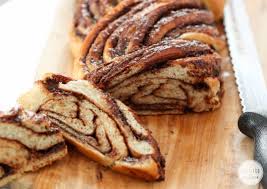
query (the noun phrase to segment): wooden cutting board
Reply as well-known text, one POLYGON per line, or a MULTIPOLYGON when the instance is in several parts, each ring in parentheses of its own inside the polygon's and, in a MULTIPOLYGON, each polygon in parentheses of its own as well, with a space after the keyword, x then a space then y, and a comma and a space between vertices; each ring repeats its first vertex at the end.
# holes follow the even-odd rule
MULTIPOLYGON (((223 76, 225 93, 223 99, 222 106, 219 110, 212 112, 197 114, 178 115, 166 116, 147 116, 141 117, 142 123, 152 131, 153 135, 159 143, 162 153, 166 159, 166 181, 150 183, 119 174, 113 172, 93 162, 77 151, 71 146, 69 146, 69 154, 63 160, 58 162, 35 173, 29 173, 10 185, 12 189, 77 189, 100 188, 117 189, 121 188, 134 189, 152 188, 157 189, 170 188, 189 189, 235 189, 258 188, 258 186, 250 187, 244 185, 239 181, 237 173, 239 165, 244 161, 253 157, 253 150, 252 141, 240 133, 237 127, 237 121, 241 111, 240 103, 231 64, 228 58, 223 64, 223 76)), ((58 13, 55 19, 54 27, 48 40, 47 45, 41 58, 39 67, 36 73, 36 78, 40 78, 44 73, 49 72, 62 73, 70 76, 72 68, 72 59, 68 42, 68 32, 66 28, 70 27, 73 11, 73 6, 74 0, 61 0, 58 13)), ((262 1, 257 0, 256 5, 262 1)))

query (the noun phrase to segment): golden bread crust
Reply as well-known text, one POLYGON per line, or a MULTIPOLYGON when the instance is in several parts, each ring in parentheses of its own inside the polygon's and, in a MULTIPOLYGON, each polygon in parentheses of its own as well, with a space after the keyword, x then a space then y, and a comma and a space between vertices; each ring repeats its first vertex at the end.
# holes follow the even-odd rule
POLYGON ((214 15, 216 20, 219 20, 223 18, 224 12, 224 8, 226 0, 202 0, 206 5, 208 8, 209 9, 213 12, 214 15))

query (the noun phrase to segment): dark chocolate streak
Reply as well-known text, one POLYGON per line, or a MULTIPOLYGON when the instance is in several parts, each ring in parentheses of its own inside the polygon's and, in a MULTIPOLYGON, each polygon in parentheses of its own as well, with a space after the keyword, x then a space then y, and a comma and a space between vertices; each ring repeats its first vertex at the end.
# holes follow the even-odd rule
POLYGON ((60 146, 60 150, 62 145, 64 146, 66 144, 63 142, 59 142, 61 143, 55 144, 55 145, 43 150, 40 150, 32 149, 28 147, 21 142, 17 140, 5 138, 6 137, 0 137, 0 138, 5 140, 8 141, 12 141, 12 142, 14 141, 22 146, 30 152, 33 153, 38 153, 43 154, 47 152, 53 151, 54 148, 57 148, 57 146, 60 146))
MULTIPOLYGON (((134 15, 135 14, 140 11, 146 6, 155 0, 149 0, 142 3, 137 5, 133 7, 135 8, 130 9, 132 5, 126 7, 122 9, 120 14, 116 15, 115 13, 114 17, 109 18, 111 19, 104 20, 102 25, 99 24, 100 26, 93 28, 96 30, 90 36, 92 39, 90 44, 88 47, 88 54, 92 56, 88 56, 88 60, 87 59, 85 55, 84 60, 84 61, 89 61, 95 64, 99 64, 102 63, 102 55, 101 55, 103 51, 105 42, 108 38, 114 31, 115 30, 126 21, 131 19, 134 15), (111 23, 108 22, 113 22, 111 23)), ((112 41, 116 41, 117 37, 115 35, 115 39, 112 39, 112 37, 111 37, 112 41)))
MULTIPOLYGON (((179 65, 184 66, 188 66, 188 64, 194 65, 194 68, 188 72, 187 72, 189 76, 195 77, 199 77, 199 82, 195 84, 190 83, 185 80, 176 79, 167 77, 162 78, 158 77, 157 79, 177 80, 183 83, 188 85, 192 85, 195 89, 201 89, 197 87, 194 86, 200 84, 198 83, 203 83, 203 79, 206 77, 219 77, 220 72, 220 68, 219 64, 220 60, 212 57, 212 53, 209 58, 213 58, 214 62, 209 61, 211 60, 205 60, 205 58, 197 60, 198 59, 192 60, 186 60, 182 63, 179 65)), ((158 72, 163 68, 170 66, 170 61, 166 62, 164 62, 151 66, 150 70, 153 74, 153 72, 158 72)), ((148 70, 145 70, 135 74, 128 78, 128 79, 137 77, 137 76, 141 75, 147 71, 148 70)), ((109 91, 113 89, 119 85, 120 83, 117 84, 112 86, 113 87, 108 88, 109 91)), ((206 87, 207 90, 210 87, 206 87)), ((191 58, 193 57, 188 57, 191 58)))
POLYGON ((163 36, 156 36, 161 32, 160 27, 165 28, 163 27, 171 24, 173 26, 168 28, 168 31, 170 31, 176 28, 181 28, 192 25, 201 24, 212 24, 213 22, 213 18, 212 13, 206 10, 192 9, 181 9, 179 10, 170 12, 169 14, 162 18, 156 23, 148 34, 147 33, 148 36, 145 43, 146 45, 150 45, 155 43, 161 41, 168 32, 166 32, 165 32, 163 36))
MULTIPOLYGON (((103 110, 95 103, 89 99, 85 96, 81 94, 70 91, 63 90, 58 88, 58 84, 61 83, 67 84, 70 80, 66 77, 62 76, 56 76, 43 82, 47 89, 53 93, 67 95, 72 95, 79 99, 81 101, 85 99, 91 103, 106 114, 107 115, 113 120, 109 113, 103 110)), ((88 144, 98 150, 97 146, 93 145, 90 141, 94 138, 98 143, 98 140, 95 134, 96 129, 95 127, 94 133, 88 136, 84 135, 87 138, 81 137, 80 133, 81 134, 84 134, 75 130, 69 125, 68 125, 60 120, 55 118, 56 117, 49 116, 52 120, 57 121, 61 124, 66 125, 69 130, 64 129, 66 128, 61 127, 59 127, 76 138, 78 138, 82 141, 88 144)), ((116 107, 117 108, 113 108, 113 111, 119 108, 115 105, 115 104, 114 100, 110 101, 111 107, 112 107, 116 106, 116 107)), ((109 144, 112 148, 108 151, 103 154, 105 154, 110 153, 113 149, 113 148, 112 144, 108 138, 107 139, 109 143, 109 144)), ((56 112, 55 112, 48 110, 42 110, 44 111, 54 113, 59 115, 63 117, 66 117, 62 115, 61 115, 56 112)), ((80 108, 79 104, 77 104, 78 110, 80 110, 80 108)), ((76 114, 78 116, 75 118, 79 118, 79 116, 78 111, 76 114)), ((120 133, 124 136, 120 129, 119 128, 120 133)), ((95 117, 96 117, 96 113, 91 110, 94 113, 95 117)), ((129 148, 126 139, 125 142, 129 148)), ((41 108, 38 112, 42 112, 41 108)), ((97 118, 94 118, 94 120, 97 119, 97 118)), ((97 127, 97 123, 96 126, 97 127)))
MULTIPOLYGON (((112 23, 106 28, 110 28, 110 26, 117 26, 116 30, 112 33, 114 29, 108 33, 103 29, 107 36, 101 40, 101 45, 95 46, 96 41, 91 45, 91 49, 88 54, 90 58, 91 63, 98 63, 102 61, 101 58, 104 46, 104 45, 109 35, 114 45, 114 50, 111 51, 113 57, 114 57, 126 54, 125 50, 128 45, 123 43, 127 42, 128 44, 129 40, 133 40, 134 46, 126 53, 132 52, 142 45, 141 44, 146 36, 148 36, 148 32, 153 26, 161 17, 162 15, 166 14, 172 10, 174 10, 190 6, 194 8, 200 5, 182 2, 178 1, 180 2, 175 2, 162 4, 159 7, 155 6, 158 3, 141 3, 138 8, 139 12, 132 10, 127 14, 130 16, 124 15, 130 19, 122 19, 121 25, 117 25, 112 23), (152 8, 152 6, 154 10, 147 13, 147 15, 141 16, 141 18, 135 17, 139 14, 146 9, 152 8), (135 33, 130 32, 128 35, 128 30, 131 25, 135 27, 135 33), (141 8, 141 11, 139 7, 143 8, 143 11, 141 8)), ((117 19, 120 20, 123 16, 117 19)))
POLYGON ((22 119, 20 113, 23 110, 17 109, 19 110, 14 109, 12 110, 11 110, 10 114, 4 114, 0 116, 0 122, 5 123, 16 124, 16 127, 20 127, 29 131, 32 133, 39 135, 49 135, 54 134, 59 132, 59 131, 55 126, 54 128, 53 124, 48 121, 47 118, 44 117, 44 115, 34 115, 24 119, 27 119, 34 120, 37 127, 38 123, 43 123, 41 122, 46 121, 48 125, 49 123, 49 128, 47 128, 47 131, 39 132, 33 130, 22 123, 23 120, 22 119))
MULTIPOLYGON (((93 133, 89 135, 85 135, 82 133, 74 129, 69 125, 65 123, 59 119, 56 118, 51 115, 49 115, 50 119, 57 124, 60 128, 61 129, 74 137, 74 138, 78 138, 80 140, 84 143, 86 143, 91 146, 98 150, 101 150, 98 147, 98 146, 93 145, 92 142, 97 142, 99 145, 98 141, 98 137, 97 139, 96 134, 97 125, 96 123, 96 127, 93 133), (60 125, 63 125, 67 127, 65 128, 62 126, 60 125)), ((43 113, 50 112, 54 114, 61 115, 59 116, 66 117, 62 115, 52 111, 46 110, 39 111, 43 113)), ((106 153, 110 153, 111 150, 107 151, 104 152, 106 153)), ((109 144, 111 146, 112 146, 110 142, 109 144)), ((86 126, 85 124, 84 126, 86 126)))
POLYGON ((47 156, 54 153, 58 152, 62 150, 66 147, 65 142, 61 142, 57 144, 56 144, 53 146, 45 150, 31 151, 31 153, 34 153, 34 157, 40 158, 44 156, 47 156))
MULTIPOLYGON (((72 95, 79 99, 80 101, 85 99, 86 100, 93 104, 99 109, 109 116, 117 125, 120 132, 124 139, 124 141, 127 146, 127 147, 129 154, 131 154, 129 145, 126 139, 127 138, 120 127, 120 123, 117 123, 116 119, 114 121, 113 116, 110 113, 106 112, 100 108, 100 107, 85 96, 76 92, 63 90, 58 88, 58 82, 59 84, 61 79, 63 84, 68 82, 68 78, 66 78, 62 76, 50 78, 47 82, 43 82, 43 84, 48 85, 50 85, 49 90, 56 93, 61 93, 65 95, 72 95)), ((125 126, 126 125, 131 130, 136 139, 136 140, 141 139, 148 141, 150 141, 145 138, 137 133, 136 132, 136 131, 131 128, 125 117, 114 100, 108 98, 105 100, 108 100, 111 105, 112 110, 113 114, 117 116, 118 120, 122 120, 125 126)), ((67 125, 61 121, 53 117, 49 116, 52 120, 56 120, 65 125, 73 131, 71 134, 83 140, 84 142, 84 138, 79 137, 78 132, 73 129, 68 125, 67 125)), ((90 143, 91 142, 86 140, 85 142, 91 145, 90 143)), ((110 146, 113 144, 109 142, 110 146)), ((45 110, 43 111, 48 111, 49 113, 49 110, 45 110)), ((50 112, 55 113, 57 112, 54 112, 50 111, 50 112)), ((38 111, 42 111, 41 109, 38 111)), ((70 133, 69 131, 66 132, 70 133)), ((89 136, 92 137, 92 135, 89 136)))
MULTIPOLYGON (((183 99, 174 98, 170 97, 164 97, 154 94, 158 89, 160 89, 163 84, 160 84, 159 87, 158 87, 151 91, 151 93, 147 95, 144 95, 144 97, 146 96, 150 96, 151 94, 156 97, 159 98, 165 99, 176 100, 177 102, 176 106, 174 102, 174 107, 183 105, 180 103, 186 101, 183 99)), ((129 96, 125 101, 128 105, 130 104, 134 105, 135 103, 131 101, 131 98, 136 94, 133 94, 129 96)), ((142 91, 142 87, 143 88, 150 85, 144 85, 137 88, 141 89, 137 91, 142 91)), ((169 79, 172 80, 176 80, 182 82, 180 83, 185 83, 181 81, 183 80, 175 79, 169 79)), ((152 106, 155 104, 149 104, 149 108, 148 106, 147 109, 150 109, 150 106, 152 106)), ((162 104, 160 105, 164 105, 167 103, 159 103, 159 105, 162 104)), ((189 84, 187 83, 187 85, 191 85, 189 84)), ((180 84, 179 87, 181 88, 180 84)), ((163 108, 162 106, 160 109, 163 108)), ((136 105, 138 105, 137 103, 136 105)))
MULTIPOLYGON (((41 136, 41 135, 45 135, 47 136, 55 134, 61 132, 56 128, 51 129, 53 130, 49 130, 45 132, 37 132, 33 130, 32 129, 25 126, 25 125, 21 123, 18 125, 15 126, 18 127, 25 129, 26 130, 27 130, 33 134, 41 136)), ((3 122, 6 123, 8 122, 3 122)), ((12 123, 11 121, 10 123, 12 123)))
MULTIPOLYGON (((137 162, 142 161, 150 157, 157 163, 160 177, 157 179, 160 180, 164 179, 164 173, 165 161, 163 157, 160 152, 159 148, 156 142, 151 135, 151 132, 147 130, 148 134, 147 136, 142 136, 142 133, 139 134, 131 127, 122 111, 121 111, 117 102, 112 99, 106 94, 103 96, 109 105, 110 111, 108 112, 104 111, 95 104, 89 99, 85 96, 79 93, 74 92, 61 89, 57 88, 59 83, 67 83, 71 80, 66 77, 57 75, 53 75, 50 79, 45 80, 41 82, 44 86, 48 88, 50 92, 54 93, 56 95, 72 95, 81 100, 86 100, 90 102, 106 114, 113 120, 114 120, 117 125, 118 129, 120 133, 123 137, 124 142, 127 146, 128 156, 119 161, 127 161, 127 157, 132 159, 136 159, 137 162), (154 153, 149 155, 143 155, 140 157, 136 157, 131 153, 131 149, 127 141, 127 135, 128 131, 132 132, 132 133, 136 140, 144 140, 148 142, 154 149, 154 153), (51 84, 49 88, 48 83, 51 84), (123 127, 124 129, 120 128, 123 127)), ((87 141, 83 138, 81 134, 72 129, 69 125, 67 125, 61 121, 50 116, 49 115, 50 120, 62 128, 63 134, 64 132, 74 138, 79 140, 86 145, 87 141), (65 124, 63 126, 59 124, 65 124), (67 126, 64 128, 62 127, 67 126)), ((116 154, 116 150, 113 146, 108 135, 107 134, 107 139, 111 149, 107 152, 100 152, 104 154, 109 153, 108 155, 111 157, 116 154)), ((96 138, 95 134, 88 136, 84 137, 92 137, 96 138)), ((95 146, 89 143, 90 147, 92 147, 98 150, 95 146)), ((39 111, 43 112, 41 109, 39 111)), ((97 117, 94 118, 97 119, 97 117)))
MULTIPOLYGON (((95 134, 98 125, 95 122, 96 126, 96 127, 94 131, 95 132, 90 135, 85 135, 81 132, 77 131, 70 126, 58 119, 50 115, 49 114, 50 119, 55 122, 59 122, 60 124, 57 123, 58 126, 65 131, 70 134, 75 138, 77 138, 93 147, 98 150, 101 150, 90 142, 94 139, 97 143, 98 142, 98 138, 96 136, 96 132, 95 134), (61 127, 61 124, 66 126, 68 128, 61 127), (84 137, 80 136, 83 135, 84 137)), ((128 126, 134 134, 135 138, 137 139, 144 138, 137 134, 129 125, 126 119, 119 109, 117 105, 114 101, 112 101, 113 105, 110 107, 113 107, 112 111, 122 120, 123 120, 124 124, 128 126)), ((64 94, 69 93, 69 95, 72 95, 79 99, 80 101, 85 99, 96 106, 98 108, 106 114, 109 115, 110 119, 114 120, 117 125, 118 126, 119 125, 108 113, 104 111, 100 108, 93 102, 91 101, 86 97, 85 96, 78 93, 68 91, 64 91, 64 94)), ((125 137, 123 137, 124 141, 128 148, 128 154, 131 154, 127 140, 125 139, 126 137, 119 127, 120 134, 125 137)), ((106 134, 106 138, 112 148, 108 151, 103 152, 101 153, 107 154, 114 150, 114 149, 111 142, 107 135, 106 134)), ((54 114, 61 115, 59 116, 66 117, 56 112, 49 110, 44 110, 40 109, 38 112, 44 113, 46 112, 50 112, 54 114)), ((95 116, 94 120, 97 119, 97 114, 91 110, 94 114, 95 116)), ((57 94, 59 91, 63 91, 64 90, 57 89, 57 94)), ((80 107, 77 103, 78 109, 80 109, 80 107)), ((77 112, 77 117, 75 118, 78 118, 78 114, 77 112)), ((84 126, 86 126, 85 123, 84 126)))
MULTIPOLYGON (((132 96, 127 96, 120 93, 120 85, 126 80, 132 79, 146 73, 151 72, 157 74, 161 68, 168 67, 172 67, 167 63, 177 60, 181 66, 188 70, 187 75, 194 79, 195 83, 188 83, 197 91, 203 90, 208 91, 209 87, 203 82, 206 77, 217 78, 220 76, 220 66, 221 58, 210 45, 203 42, 198 42, 195 40, 183 40, 178 38, 183 34, 190 32, 206 34, 219 40, 220 34, 214 23, 215 23, 213 15, 210 11, 206 9, 200 1, 191 0, 175 1, 155 1, 151 0, 148 4, 146 0, 135 5, 132 0, 125 0, 123 4, 116 5, 116 10, 107 15, 96 24, 88 35, 84 44, 82 61, 86 79, 90 80, 103 90, 111 92, 118 88, 117 94, 124 99, 128 98, 125 102, 129 104, 134 102, 129 102, 132 96), (187 61, 188 58, 200 58, 194 62, 187 61)), ((151 95, 158 88, 146 95, 151 95)), ((162 97, 164 100, 173 98, 162 97)), ((166 77, 161 79, 174 79, 166 77)), ((167 104, 166 108, 172 107, 167 104)), ((176 109, 177 104, 173 103, 176 109)), ((212 105, 212 100, 208 104, 212 105)), ((149 109, 149 104, 146 108, 149 109)))
MULTIPOLYGON (((155 149, 155 153, 154 153, 151 155, 154 160, 157 164, 159 168, 158 170, 159 172, 160 177, 159 180, 165 179, 164 178, 164 174, 165 174, 164 170, 165 164, 165 160, 163 156, 161 155, 159 147, 157 143, 153 137, 152 138, 151 131, 145 128, 144 129, 149 133, 146 137, 139 135, 131 128, 129 123, 128 123, 126 118, 122 111, 118 108, 117 110, 119 111, 118 114, 126 125, 128 126, 133 133, 136 138, 136 140, 145 140, 155 149)), ((128 154, 132 155, 130 157, 131 158, 132 157, 134 157, 129 149, 129 147, 128 143, 125 139, 126 137, 124 136, 125 143, 127 144, 128 150, 128 154)), ((141 159, 144 158, 146 158, 146 156, 142 156, 141 159)), ((130 158, 128 157, 130 156, 123 158, 130 158)), ((137 119, 136 116, 135 118, 137 119)), ((131 111, 133 110, 129 110, 131 111)), ((130 112, 132 113, 134 112, 130 112)), ((126 159, 125 161, 127 161, 126 159)))
POLYGON ((159 21, 164 19, 164 18, 176 10, 183 9, 179 11, 181 16, 180 23, 186 25, 190 24, 205 23, 210 24, 213 20, 210 12, 202 10, 196 10, 193 8, 202 8, 202 5, 201 5, 195 1, 171 1, 167 3, 161 3, 152 1, 148 3, 144 1, 131 9, 127 12, 121 15, 117 13, 119 17, 115 16, 111 19, 107 19, 109 22, 104 22, 105 19, 101 20, 92 31, 89 35, 94 36, 88 43, 88 49, 86 61, 87 64, 91 63, 96 64, 102 63, 102 55, 105 44, 109 36, 113 47, 110 51, 112 57, 120 56, 125 54, 124 49, 128 46, 127 43, 132 41, 133 46, 131 46, 127 53, 131 52, 144 45, 142 45, 145 39, 150 36, 150 32, 156 31, 157 27, 157 22, 164 23, 159 21), (188 18, 185 23, 181 20, 185 20, 186 16, 183 16, 184 12, 189 12, 188 18), (138 16, 148 9, 152 9, 146 14, 138 17, 138 16), (132 27, 136 28, 134 32, 128 31, 132 27), (192 11, 187 9, 185 11, 184 8, 192 8, 192 11), (118 21, 121 24, 117 24, 118 21), (138 11, 134 10, 137 9, 138 11))
MULTIPOLYGON (((45 86, 50 92, 61 95, 70 95, 74 96, 81 101, 83 100, 87 100, 88 101, 110 117, 112 119, 113 115, 112 117, 111 113, 105 111, 100 108, 96 103, 92 101, 84 95, 76 92, 59 89, 59 83, 67 84, 71 79, 67 77, 65 77, 61 75, 56 75, 51 78, 41 82, 45 85, 45 86)), ((125 116, 122 116, 122 114, 118 106, 114 100, 112 100, 106 93, 107 97, 106 99, 111 106, 110 107, 112 108, 112 112, 114 115, 118 115, 118 117, 122 120, 126 120, 125 116)), ((78 109, 79 110, 81 109, 77 103, 78 109)), ((75 118, 79 118, 78 113, 76 113, 77 117, 75 118)), ((58 113, 51 111, 49 112, 55 113, 59 115, 58 113)), ((91 110, 94 114, 95 115, 97 114, 91 110)), ((131 128, 129 125, 129 123, 126 124, 131 128)), ((62 116, 65 117, 62 115, 60 116, 62 116)))
MULTIPOLYGON (((183 91, 186 96, 186 100, 182 100, 174 98, 163 97, 155 95, 152 93, 155 91, 160 88, 157 88, 155 89, 150 93, 157 97, 159 98, 175 100, 179 101, 176 103, 161 103, 149 104, 149 106, 146 104, 135 104, 132 100, 131 102, 131 97, 136 94, 134 94, 130 96, 125 101, 125 103, 136 110, 156 110, 154 111, 160 110, 161 112, 175 110, 173 109, 183 112, 192 112, 192 111, 188 106, 188 104, 190 104, 189 100, 190 100, 187 90, 181 85, 179 85, 179 88, 183 91), (184 102, 187 101, 186 104, 181 103, 184 102)), ((190 84, 181 80, 177 79, 180 82, 184 84, 182 85, 189 85, 193 87, 195 89, 193 90, 199 91, 203 90, 205 91, 209 90, 209 86, 205 83, 204 82, 200 82, 195 84, 190 84)), ((221 88, 221 90, 217 95, 220 97, 222 97, 223 93, 221 88)), ((209 99, 204 99, 208 102, 206 103, 209 104, 209 99)))
POLYGON ((209 46, 202 43, 196 41, 174 40, 166 40, 159 43, 132 53, 123 57, 119 57, 112 62, 108 63, 103 66, 101 66, 86 76, 88 80, 92 81, 100 87, 105 90, 110 88, 109 84, 112 79, 126 71, 132 66, 139 65, 143 66, 136 73, 131 75, 131 77, 135 76, 140 73, 145 72, 158 65, 170 60, 180 59, 190 57, 212 54, 213 50, 209 46))
MULTIPOLYGON (((168 80, 176 80, 186 85, 193 86, 194 90, 201 91, 201 90, 208 91, 209 89, 208 85, 204 81, 205 78, 210 77, 217 78, 220 74, 220 64, 221 60, 219 56, 215 53, 207 46, 199 42, 191 42, 180 40, 177 46, 173 45, 166 46, 158 45, 164 49, 156 54, 159 60, 155 60, 153 51, 157 48, 157 44, 150 48, 153 50, 140 50, 140 53, 136 51, 137 59, 132 54, 128 55, 129 59, 126 58, 126 60, 117 58, 114 62, 98 68, 90 74, 88 75, 88 79, 90 79, 105 90, 111 92, 123 82, 127 79, 135 78, 149 70, 152 73, 160 72, 161 69, 167 67, 172 66, 172 58, 179 62, 179 65, 190 69, 187 72, 188 75, 198 79, 198 81, 194 83, 189 83, 185 80, 177 79, 167 77, 161 78, 168 80), (129 66, 134 66, 142 63, 143 58, 145 62, 144 67, 137 72, 124 78, 123 80, 116 83, 109 84, 115 77, 127 73, 127 69, 132 68, 129 66), (174 58, 171 53, 164 56, 164 50, 168 53, 171 48, 175 48, 174 55, 174 58), (150 61, 153 64, 149 67, 150 61), (152 56, 148 55, 150 52, 152 56)), ((136 104, 131 101, 131 97, 136 94, 128 95, 124 102, 137 110, 155 110, 159 109, 163 110, 180 109, 189 109, 185 106, 189 103, 183 105, 179 102, 171 104, 162 103, 160 108, 160 104, 148 105, 136 104)), ((145 84, 139 87, 140 91, 149 84, 145 84)), ((172 100, 174 98, 163 97, 159 98, 172 100)), ((149 95, 153 94, 154 91, 159 89, 159 87, 152 91, 149 95)), ((174 43, 175 45, 178 41, 176 39, 174 43)), ((134 85, 138 80, 131 84, 134 85)), ((157 79, 161 79, 159 76, 157 79)), ((116 90, 120 90, 118 87, 116 90)), ((188 95, 187 98, 189 101, 188 95)))
MULTIPOLYGON (((179 111, 184 112, 184 110, 189 106, 186 106, 190 103, 187 102, 189 98, 188 98, 188 94, 186 90, 180 86, 178 87, 183 90, 184 93, 187 97, 185 100, 177 99, 178 98, 162 97, 154 94, 152 93, 160 88, 161 87, 154 89, 151 93, 151 94, 145 96, 148 96, 152 94, 158 98, 174 100, 178 101, 175 103, 157 103, 146 105, 148 104, 137 104, 131 100, 131 97, 135 95, 136 94, 133 94, 127 98, 124 102, 127 105, 135 109, 136 110, 159 110, 163 112, 164 111, 174 110, 174 109, 179 111), (185 103, 186 101, 186 104, 185 103)), ((144 85, 143 87, 145 87, 144 85)))
MULTIPOLYGON (((49 148, 50 149, 36 151, 28 148, 28 147, 20 143, 22 145, 31 153, 31 157, 32 159, 37 158, 42 158, 49 155, 60 151, 64 149, 65 147, 65 143, 63 142, 61 142, 49 148)), ((16 173, 16 169, 6 164, 4 164, 0 162, 0 167, 2 167, 3 168, 5 173, 0 179, 16 173)), ((7 140, 9 139, 4 139, 7 140)), ((30 159, 29 161, 31 161, 30 159)))
POLYGON ((104 0, 77 0, 74 17, 74 27, 76 35, 82 38, 86 37, 86 33, 83 32, 79 30, 79 27, 82 27, 86 29, 91 27, 102 17, 103 17, 106 12, 111 8, 115 6, 119 3, 120 0, 112 0, 108 1, 104 0))
MULTIPOLYGON (((25 127, 25 126, 22 125, 24 124, 19 124, 21 125, 17 125, 15 126, 20 127, 29 131, 35 135, 40 135, 38 136, 45 135, 47 136, 55 134, 61 132, 56 128, 55 127, 52 131, 46 132, 41 132, 39 133, 34 131, 30 129, 25 127)), ((19 140, 13 139, 12 140, 4 137, 0 137, 1 138, 6 140, 15 141, 20 144, 22 145, 29 150, 31 150, 31 151, 35 149, 31 149, 29 148, 21 142, 19 140)))
POLYGON ((14 169, 8 165, 0 163, 0 167, 2 167, 4 171, 4 175, 1 177, 0 178, 1 179, 15 173, 15 169, 14 169))

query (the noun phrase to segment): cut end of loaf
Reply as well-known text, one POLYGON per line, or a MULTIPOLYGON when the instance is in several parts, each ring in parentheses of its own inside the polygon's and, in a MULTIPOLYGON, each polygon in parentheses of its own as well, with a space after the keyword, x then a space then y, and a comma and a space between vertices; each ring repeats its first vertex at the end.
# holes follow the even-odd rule
POLYGON ((46 114, 55 125, 62 131, 65 138, 73 144, 83 153, 95 161, 116 171, 146 180, 154 181, 164 179, 164 159, 161 154, 157 143, 149 131, 142 126, 133 112, 121 102, 112 98, 107 94, 104 93, 93 84, 85 80, 75 80, 59 75, 49 75, 48 77, 36 82, 34 89, 30 91, 19 100, 22 107, 28 107, 32 102, 31 98, 42 95, 46 100, 32 105, 36 113, 41 113, 46 114))
POLYGON ((19 108, 0 115, 0 186, 3 186, 14 179, 29 171, 35 171, 42 167, 49 165, 55 161, 64 157, 67 153, 67 149, 63 137, 59 131, 48 119, 45 115, 37 114, 19 108))

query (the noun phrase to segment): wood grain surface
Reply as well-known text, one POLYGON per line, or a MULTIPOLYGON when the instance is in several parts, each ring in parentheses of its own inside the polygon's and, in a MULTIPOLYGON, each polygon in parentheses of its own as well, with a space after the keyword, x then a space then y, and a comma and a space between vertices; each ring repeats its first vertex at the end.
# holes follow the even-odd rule
MULTIPOLYGON (((227 59, 223 65, 224 72, 223 76, 225 92, 223 100, 222 107, 217 111, 205 113, 170 116, 147 116, 141 118, 144 125, 152 131, 154 136, 159 143, 162 153, 166 159, 166 181, 160 182, 150 183, 135 179, 119 174, 113 172, 93 162, 75 150, 75 148, 70 146, 67 157, 60 161, 35 173, 29 173, 10 185, 12 189, 84 189, 99 188, 118 189, 122 188, 133 189, 161 189, 177 189, 236 189, 259 188, 259 186, 248 186, 244 185, 239 181, 237 173, 239 165, 244 161, 253 157, 253 145, 252 141, 240 133, 237 127, 237 121, 241 111, 240 103, 231 65, 227 59)), ((51 34, 48 41, 47 47, 44 52, 39 69, 37 71, 37 79, 45 72, 55 72, 59 73, 70 74, 72 61, 69 55, 68 45, 66 42, 68 35, 59 29, 69 26, 67 19, 71 19, 73 0, 63 1, 60 8, 58 17, 55 21, 55 30, 51 34)), ((266 20, 267 18, 267 0, 245 0, 251 20, 251 24, 254 32, 257 45, 266 75, 267 71, 266 45, 267 39, 265 36, 267 32, 266 20)))

